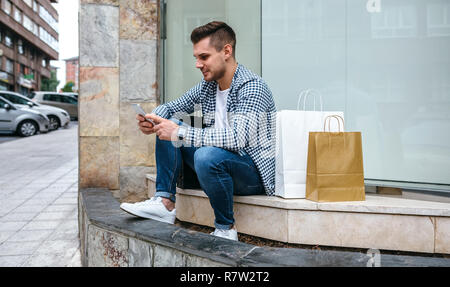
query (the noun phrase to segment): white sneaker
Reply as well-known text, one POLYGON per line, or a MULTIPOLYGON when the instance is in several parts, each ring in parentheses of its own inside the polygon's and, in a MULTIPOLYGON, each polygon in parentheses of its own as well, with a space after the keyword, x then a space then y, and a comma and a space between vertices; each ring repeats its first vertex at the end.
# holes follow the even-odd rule
POLYGON ((172 211, 168 211, 162 202, 161 197, 153 197, 150 199, 142 202, 132 203, 122 203, 120 206, 121 209, 133 215, 144 218, 157 220, 160 221, 172 224, 175 222, 176 212, 175 207, 172 211))
POLYGON ((216 227, 215 231, 210 233, 212 235, 228 239, 236 241, 238 241, 238 239, 237 230, 234 228, 227 230, 221 229, 217 229, 216 227))

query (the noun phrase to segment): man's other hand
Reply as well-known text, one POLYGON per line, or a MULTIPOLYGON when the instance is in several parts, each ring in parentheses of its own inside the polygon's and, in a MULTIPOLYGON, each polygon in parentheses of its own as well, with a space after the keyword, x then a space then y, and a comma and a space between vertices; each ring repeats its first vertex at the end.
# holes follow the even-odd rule
POLYGON ((178 139, 177 135, 179 126, 177 124, 170 120, 162 118, 154 114, 145 115, 150 119, 156 124, 153 128, 153 130, 159 138, 160 140, 173 141, 177 141, 178 139))

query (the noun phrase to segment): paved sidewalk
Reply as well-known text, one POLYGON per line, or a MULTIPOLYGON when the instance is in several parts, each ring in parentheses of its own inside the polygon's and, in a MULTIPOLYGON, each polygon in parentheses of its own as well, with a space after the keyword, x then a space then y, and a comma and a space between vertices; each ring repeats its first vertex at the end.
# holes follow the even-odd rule
POLYGON ((0 266, 81 266, 80 257, 80 245, 78 237, 78 157, 77 122, 71 122, 69 128, 8 142, 0 143, 0 266))

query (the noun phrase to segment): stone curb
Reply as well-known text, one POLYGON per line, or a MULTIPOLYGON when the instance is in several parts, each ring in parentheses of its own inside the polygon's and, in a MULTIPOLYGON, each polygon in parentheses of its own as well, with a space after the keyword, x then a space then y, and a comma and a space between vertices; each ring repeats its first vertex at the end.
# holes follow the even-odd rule
MULTIPOLYGON (((279 248, 259 247, 241 242, 237 242, 186 229, 173 225, 152 220, 143 220, 122 211, 119 207, 120 203, 114 198, 109 190, 100 188, 89 188, 80 190, 79 213, 81 248, 81 254, 83 266, 197 266, 268 267, 297 266, 320 267, 328 266, 339 267, 365 267, 373 264, 375 256, 360 252, 316 250, 294 248, 279 248)), ((380 266, 450 266, 450 258, 380 254, 380 266)))

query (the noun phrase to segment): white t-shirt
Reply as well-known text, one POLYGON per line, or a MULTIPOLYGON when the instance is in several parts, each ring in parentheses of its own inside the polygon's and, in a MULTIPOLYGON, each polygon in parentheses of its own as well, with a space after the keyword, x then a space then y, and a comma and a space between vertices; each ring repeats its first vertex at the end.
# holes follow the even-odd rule
POLYGON ((217 85, 216 99, 215 120, 215 128, 224 128, 228 127, 227 115, 226 106, 227 102, 227 98, 230 89, 229 89, 221 91, 220 92, 219 85, 217 85))

